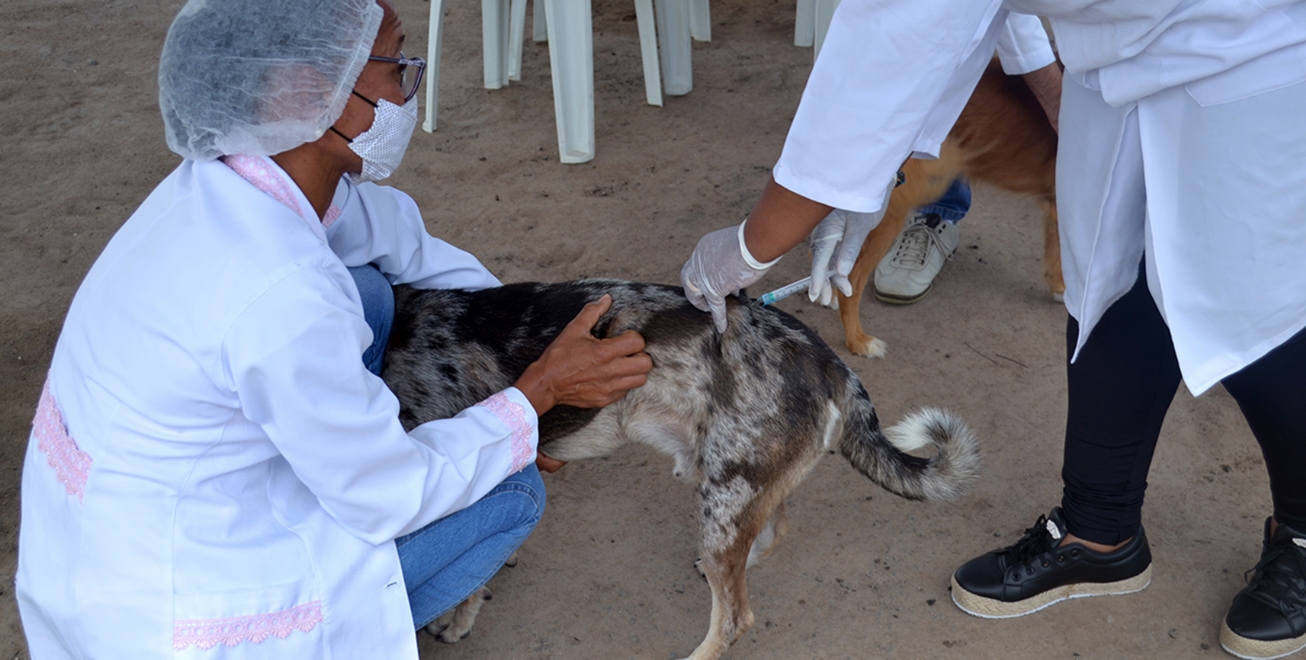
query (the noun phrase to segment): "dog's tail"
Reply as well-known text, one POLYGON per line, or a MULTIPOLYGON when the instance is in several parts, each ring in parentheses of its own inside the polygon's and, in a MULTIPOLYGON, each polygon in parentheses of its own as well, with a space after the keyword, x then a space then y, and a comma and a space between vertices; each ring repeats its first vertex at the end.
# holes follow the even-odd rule
POLYGON ((979 475, 980 457, 976 436, 960 419, 945 411, 926 408, 913 413, 894 426, 882 432, 876 414, 864 389, 858 384, 853 394, 854 404, 846 409, 840 451, 856 469, 887 490, 909 499, 936 501, 953 499, 964 493, 979 475), (918 457, 905 452, 932 446, 937 454, 930 458, 918 457))

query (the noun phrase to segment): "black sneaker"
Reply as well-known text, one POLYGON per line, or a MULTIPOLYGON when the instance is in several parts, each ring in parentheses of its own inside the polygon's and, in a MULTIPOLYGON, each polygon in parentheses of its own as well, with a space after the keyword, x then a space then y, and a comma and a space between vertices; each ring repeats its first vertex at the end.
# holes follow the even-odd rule
POLYGON ((1235 596, 1221 628, 1220 640, 1226 651, 1241 658, 1263 660, 1286 656, 1306 647, 1306 540, 1306 534, 1280 523, 1272 536, 1270 532, 1271 524, 1267 518, 1261 559, 1249 573, 1248 585, 1235 596))
POLYGON ((984 618, 1009 618, 1029 614, 1066 599, 1099 595, 1117 595, 1140 591, 1150 583, 1151 571, 1150 549, 1142 529, 1123 547, 1111 553, 1099 553, 1077 543, 1056 547, 1067 532, 1058 507, 1046 517, 1041 516, 1036 524, 1013 546, 988 553, 964 564, 954 574, 952 580, 952 597, 957 606, 967 613, 984 618))

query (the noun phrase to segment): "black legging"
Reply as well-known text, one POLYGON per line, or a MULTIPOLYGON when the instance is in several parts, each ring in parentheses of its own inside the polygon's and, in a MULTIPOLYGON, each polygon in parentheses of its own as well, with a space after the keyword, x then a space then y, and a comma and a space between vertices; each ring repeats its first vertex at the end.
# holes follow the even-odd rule
MULTIPOLYGON (((1140 524, 1146 479, 1164 417, 1182 379, 1167 325, 1156 308, 1141 267, 1138 279, 1131 291, 1108 308, 1074 363, 1068 364, 1069 402, 1063 470, 1063 513, 1070 533, 1095 543, 1116 544, 1134 535, 1140 524)), ((1221 381, 1239 405, 1260 445, 1268 470, 1276 521, 1306 531, 1306 337, 1304 330, 1249 366, 1221 381)), ((1067 327, 1067 355, 1072 354, 1078 338, 1079 323, 1070 317, 1067 327)))

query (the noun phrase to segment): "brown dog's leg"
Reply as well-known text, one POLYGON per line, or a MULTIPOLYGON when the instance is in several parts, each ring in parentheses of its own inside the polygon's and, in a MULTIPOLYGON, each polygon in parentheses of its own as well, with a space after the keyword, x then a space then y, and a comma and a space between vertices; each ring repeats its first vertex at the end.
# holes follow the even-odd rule
POLYGON ((884 216, 880 223, 869 235, 858 256, 849 278, 853 289, 852 295, 848 297, 838 294, 839 313, 845 330, 847 346, 853 354, 871 357, 883 357, 887 347, 885 342, 865 333, 860 320, 860 301, 872 275, 901 232, 910 213, 916 208, 940 199, 955 178, 960 177, 964 164, 964 156, 952 141, 945 141, 940 150, 940 159, 927 161, 912 159, 903 163, 904 183, 893 190, 884 216))
POLYGON ((1054 299, 1059 302, 1063 300, 1065 288, 1061 264, 1058 217, 1054 199, 1050 201, 1041 201, 1044 212, 1044 256, 1043 261, 1044 277, 1048 284, 1054 299))
POLYGON ((896 213, 891 199, 890 207, 881 222, 868 236, 849 276, 853 291, 848 298, 837 292, 839 312, 845 331, 846 345, 853 354, 869 357, 883 357, 888 346, 881 340, 864 332, 860 320, 860 303, 866 287, 872 274, 898 236, 905 222, 905 215, 896 213))

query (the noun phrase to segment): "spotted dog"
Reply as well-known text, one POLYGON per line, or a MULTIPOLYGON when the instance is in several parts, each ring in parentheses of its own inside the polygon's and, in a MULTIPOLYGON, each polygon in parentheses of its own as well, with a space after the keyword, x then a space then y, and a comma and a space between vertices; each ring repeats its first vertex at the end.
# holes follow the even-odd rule
POLYGON ((555 408, 540 418, 541 451, 564 462, 603 456, 629 441, 644 442, 675 457, 674 474, 697 488, 703 570, 714 599, 709 632, 691 656, 694 660, 716 659, 753 624, 744 571, 775 547, 787 530, 784 500, 824 453, 839 452, 872 481, 905 498, 938 501, 957 497, 976 478, 980 458, 973 434, 960 420, 943 411, 921 410, 883 433, 867 392, 856 376, 812 330, 782 311, 742 297, 727 300, 728 330, 718 335, 709 315, 692 307, 675 286, 593 279, 557 284, 521 283, 478 291, 396 289, 396 314, 382 376, 401 402, 401 422, 409 429, 430 420, 448 417, 510 386, 587 303, 610 293, 614 303, 593 329, 594 336, 607 338, 632 329, 640 332, 655 366, 644 385, 604 409, 555 408), (931 459, 904 453, 933 446, 931 459))

